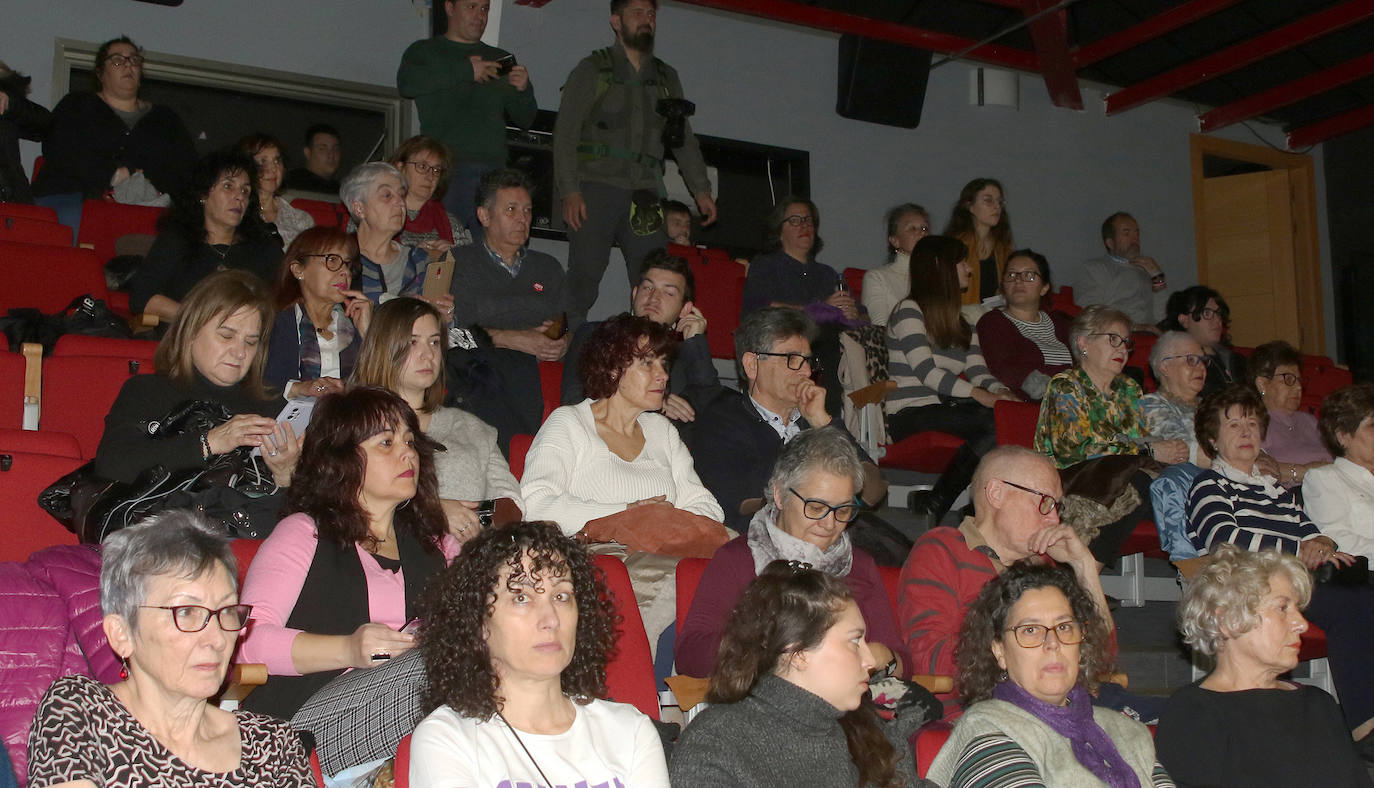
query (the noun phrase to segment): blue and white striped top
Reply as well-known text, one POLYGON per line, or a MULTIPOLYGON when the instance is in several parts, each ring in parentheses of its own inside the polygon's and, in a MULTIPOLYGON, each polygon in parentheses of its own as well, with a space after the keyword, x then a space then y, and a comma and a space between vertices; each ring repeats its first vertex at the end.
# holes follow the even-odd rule
POLYGON ((1210 470, 1203 472, 1195 479, 1188 501, 1188 536, 1196 548, 1205 555, 1213 545, 1228 543, 1252 552, 1267 549, 1275 549, 1295 555, 1301 542, 1322 535, 1298 503, 1293 493, 1280 487, 1271 480, 1240 471, 1218 458, 1210 470))

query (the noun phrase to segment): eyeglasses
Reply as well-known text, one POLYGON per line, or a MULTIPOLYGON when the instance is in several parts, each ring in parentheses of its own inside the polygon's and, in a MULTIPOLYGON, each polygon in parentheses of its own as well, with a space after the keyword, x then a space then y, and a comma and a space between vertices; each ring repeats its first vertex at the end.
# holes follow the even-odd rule
POLYGON ((442 177, 447 170, 444 166, 430 165, 424 162, 418 161, 407 161, 404 163, 414 169, 417 174, 424 175, 432 172, 436 177, 442 177))
POLYGON ((1304 381, 1298 375, 1291 373, 1275 373, 1274 375, 1268 376, 1270 380, 1279 380, 1289 386, 1304 386, 1304 381))
POLYGON ((755 355, 763 357, 776 357, 785 358, 788 369, 795 371, 800 370, 803 364, 807 364, 814 370, 820 366, 817 357, 796 353, 785 353, 758 351, 754 351, 755 355))
POLYGON ((331 272, 337 272, 347 263, 350 267, 355 260, 333 253, 304 254, 303 256, 309 258, 323 258, 325 267, 331 272))
POLYGON ((860 508, 856 500, 833 506, 822 500, 806 498, 794 489, 789 487, 789 491, 803 501, 803 515, 812 520, 821 520, 833 513, 836 521, 840 523, 848 523, 853 521, 858 515, 860 508))
POLYGON ((790 215, 783 220, 783 222, 793 227, 806 226, 811 226, 815 224, 815 218, 809 215, 790 215))
POLYGON ((137 55, 128 56, 120 54, 116 54, 107 57, 105 62, 118 68, 130 65, 136 68, 141 68, 145 61, 144 57, 137 55))
POLYGON ((167 610, 171 612, 174 624, 181 632, 194 633, 204 630, 212 616, 217 617, 220 628, 224 631, 240 631, 247 625, 253 605, 235 604, 213 610, 199 605, 158 606, 140 605, 139 608, 167 610))
POLYGON ((1003 207, 1007 206, 1007 201, 1003 198, 988 196, 983 196, 978 199, 979 202, 986 206, 990 207, 994 206, 1003 207))
POLYGON ((1219 317, 1224 321, 1229 318, 1229 312, 1222 310, 1205 307, 1192 314, 1195 320, 1208 320, 1219 317))
POLYGON ((1003 483, 1014 488, 1031 494, 1040 496, 1038 509, 1041 515, 1048 515, 1052 512, 1058 512, 1062 510, 1062 505, 1061 501, 1044 492, 1003 479, 997 479, 1003 483))
POLYGON ((1089 333, 1088 337, 1094 337, 1103 336, 1107 337, 1112 348, 1120 348, 1124 346, 1129 349, 1134 347, 1134 342, 1130 339, 1114 333, 1106 332, 1089 333))
POLYGON ((1075 620, 1066 620, 1050 626, 1039 624, 1024 624, 1008 628, 1004 630, 1013 632, 1016 643, 1023 648, 1036 648, 1043 647, 1048 641, 1050 632, 1054 633, 1060 644, 1067 646, 1081 643, 1083 639, 1083 629, 1081 623, 1075 620))
POLYGON ((1176 359, 1183 359, 1188 367, 1195 367, 1205 365, 1207 361, 1206 356, 1199 354, 1181 354, 1162 358, 1160 362, 1176 359))
POLYGON ((1006 271, 1003 278, 1007 282, 1014 282, 1023 281, 1029 283, 1034 283, 1040 279, 1040 273, 1033 271, 1006 271))

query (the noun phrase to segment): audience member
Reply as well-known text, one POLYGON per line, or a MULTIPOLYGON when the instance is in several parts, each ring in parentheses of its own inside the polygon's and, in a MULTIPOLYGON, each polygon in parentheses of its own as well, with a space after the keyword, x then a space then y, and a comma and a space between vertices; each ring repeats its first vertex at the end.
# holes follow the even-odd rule
POLYGON ((1171 294, 1168 299, 1165 318, 1158 327, 1163 330, 1186 331, 1202 345, 1207 363, 1207 378, 1204 393, 1210 393, 1229 383, 1246 381, 1246 359, 1231 348, 1226 332, 1229 321, 1229 307, 1217 291, 1199 284, 1171 294))
POLYGON ((573 326, 581 324, 596 301, 612 244, 620 247, 632 286, 648 251, 666 245, 660 195, 663 158, 671 153, 700 210, 703 226, 715 222, 716 207, 698 143, 687 119, 696 107, 686 100, 676 71, 653 54, 658 0, 610 0, 610 25, 617 39, 612 47, 595 51, 576 65, 564 85, 554 133, 555 178, 569 237, 569 315, 573 326))
POLYGON ((1159 333, 1155 325, 1164 314, 1167 285, 1166 276, 1157 262, 1151 257, 1142 255, 1139 225, 1132 216, 1124 212, 1116 212, 1102 223, 1101 235, 1107 255, 1085 261, 1073 283, 1075 302, 1086 305, 1104 305, 1124 312, 1131 321, 1131 331, 1159 333))
POLYGON ((311 731, 326 775, 392 754, 400 740, 422 716, 419 698, 424 669, 412 633, 403 630, 418 615, 421 590, 460 549, 447 532, 438 498, 431 445, 421 436, 416 416, 404 400, 382 388, 363 386, 323 398, 315 407, 301 453, 303 471, 291 489, 289 512, 260 548, 245 578, 243 598, 252 608, 252 626, 237 659, 266 664, 270 678, 246 698, 243 707, 292 721, 296 729, 311 731))
POLYGON ((965 244, 946 236, 928 236, 916 244, 910 258, 910 293, 894 308, 887 328, 888 370, 897 387, 887 394, 887 431, 894 442, 923 431, 937 430, 957 435, 965 441, 931 490, 914 494, 913 511, 931 527, 938 525, 960 493, 967 487, 979 459, 997 445, 992 407, 999 400, 1020 401, 1015 395, 989 372, 982 355, 978 335, 960 313, 960 291, 970 286, 965 244))
MULTIPOLYGON (((752 517, 765 503, 767 481, 783 445, 807 429, 835 423, 837 429, 844 430, 824 409, 824 389, 812 382, 811 338, 816 328, 803 312, 783 307, 765 307, 744 318, 735 333, 736 365, 741 391, 720 387, 709 401, 702 404, 688 437, 693 456, 703 458, 697 472, 725 511, 726 525, 737 531, 745 531, 752 517)), ((871 458, 859 448, 865 476, 860 496, 867 505, 875 505, 885 499, 887 487, 871 458)))
MULTIPOLYGON (((1243 384, 1232 384, 1204 398, 1196 416, 1198 445, 1212 458, 1211 468, 1196 477, 1189 499, 1188 534, 1197 550, 1204 555, 1226 543, 1250 551, 1275 550, 1296 555, 1313 572, 1327 563, 1335 570, 1355 562, 1331 537, 1321 533, 1304 512, 1293 492, 1279 487, 1271 477, 1263 476, 1256 463, 1268 418, 1255 390, 1243 384)), ((1374 729, 1374 634, 1374 589, 1367 584, 1345 585, 1330 582, 1315 584, 1308 616, 1327 633, 1327 657, 1348 727, 1359 740, 1374 729)))
MULTIPOLYGON (((447 251, 453 246, 472 244, 472 237, 465 223, 448 210, 440 200, 448 183, 447 178, 452 169, 452 162, 449 150, 433 137, 415 136, 401 143, 388 161, 400 171, 405 191, 405 223, 397 239, 401 244, 422 248, 432 256, 447 251)), ((463 0, 473 4, 479 0, 463 0)))
POLYGON ((426 706, 433 711, 416 727, 412 738, 410 784, 416 788, 458 785, 616 785, 667 788, 669 781, 662 745, 651 720, 631 705, 606 701, 606 668, 616 645, 616 611, 602 575, 584 549, 549 523, 520 523, 485 532, 466 545, 462 553, 431 586, 425 606, 421 640, 427 676, 426 706))
POLYGON ((981 305, 988 299, 997 296, 1002 272, 1014 246, 1014 242, 1003 188, 999 181, 989 178, 978 178, 966 184, 962 190, 942 234, 960 240, 967 248, 965 260, 969 269, 969 283, 962 295, 961 303, 965 305, 981 305))
POLYGON ((1069 348, 1070 321, 1058 312, 1045 312, 1041 303, 1052 287, 1048 259, 1028 248, 1010 253, 1002 278, 1001 291, 1006 304, 1002 307, 990 310, 979 319, 976 330, 988 369, 1000 381, 1021 399, 1037 401, 1043 398, 1050 377, 1072 367, 1072 358, 1069 348))
POLYGON ((1143 419, 1142 433, 1151 440, 1179 440, 1187 444, 1187 462, 1206 468, 1209 462, 1207 456, 1198 452, 1194 420, 1195 413, 1205 381, 1205 359, 1201 345, 1190 335, 1179 331, 1167 331, 1152 346, 1149 364, 1159 386, 1158 390, 1140 398, 1140 406, 1143 419))
POLYGON ((1188 582, 1178 611, 1179 627, 1186 642, 1197 652, 1215 657, 1215 668, 1202 679, 1174 692, 1163 708, 1156 739, 1159 758, 1180 786, 1217 786, 1221 788, 1302 788, 1317 785, 1345 788, 1367 788, 1374 784, 1343 726, 1337 703, 1322 689, 1280 678, 1299 664, 1300 636, 1309 628, 1301 610, 1309 604, 1314 590, 1313 579, 1295 556, 1272 550, 1253 552, 1219 544, 1206 567, 1188 582))
POLYGON ((1181 440, 1150 440, 1144 433, 1140 386, 1123 372, 1130 350, 1131 319, 1123 312, 1097 305, 1084 309, 1074 321, 1069 339, 1077 368, 1053 376, 1041 407, 1034 440, 1035 450, 1052 456, 1060 471, 1069 505, 1062 512, 1063 518, 1077 530, 1101 564, 1112 565, 1120 553, 1121 546, 1140 521, 1151 514, 1149 483, 1162 464, 1180 463, 1188 458, 1188 446, 1181 440))
POLYGON ((333 195, 340 191, 340 183, 336 177, 341 157, 341 138, 336 128, 324 123, 316 123, 305 131, 303 153, 306 166, 288 171, 283 188, 287 190, 307 192, 323 195, 333 195))
MULTIPOLYGON (((1062 491, 1055 467, 1047 457, 1020 446, 1001 446, 986 455, 977 468, 971 490, 974 516, 964 518, 958 528, 935 528, 920 537, 902 569, 897 616, 911 659, 911 671, 953 676, 959 632, 969 610, 984 585, 1020 559, 1041 555, 1072 568, 1080 588, 1091 597, 1109 633, 1114 629, 1095 559, 1073 529, 1059 521, 1062 491)), ((946 716, 958 713, 957 698, 945 695, 946 716)))
MULTIPOLYGON (((646 256, 639 282, 631 291, 631 313, 651 320, 679 333, 682 337, 670 368, 669 389, 664 399, 663 414, 676 422, 691 422, 696 418, 692 402, 710 394, 720 385, 707 342, 706 319, 693 301, 695 284, 692 270, 685 259, 669 255, 665 250, 655 250, 646 256)), ((562 385, 562 404, 576 404, 584 398, 581 368, 581 359, 586 341, 602 323, 594 321, 579 326, 572 338, 564 362, 562 385)))
POLYGON ((444 208, 473 233, 478 230, 474 198, 481 176, 507 165, 506 123, 527 129, 536 118, 537 104, 526 67, 517 63, 513 54, 482 42, 491 5, 490 0, 444 0, 447 24, 444 35, 413 42, 403 54, 395 79, 400 95, 414 100, 424 135, 439 141, 458 161, 445 164, 450 174, 449 188, 443 193, 444 208))
POLYGON ((307 755, 297 735, 286 722, 246 711, 227 712, 206 701, 219 693, 240 633, 248 623, 251 605, 239 603, 234 555, 226 539, 195 513, 174 509, 112 535, 101 550, 100 600, 105 638, 123 663, 118 684, 104 685, 85 675, 68 675, 53 683, 40 703, 29 733, 28 785, 36 787, 93 785, 132 788, 153 785, 316 786, 307 755))
POLYGON ((867 640, 869 629, 851 587, 835 576, 794 561, 777 560, 761 565, 758 578, 748 585, 726 624, 707 699, 712 704, 687 726, 674 751, 671 767, 672 780, 677 785, 762 788, 779 784, 809 788, 841 786, 902 786, 915 779, 910 758, 892 746, 866 693, 869 673, 880 664, 867 640))
POLYGON ((350 289, 358 253, 357 238, 336 227, 312 227, 297 237, 286 250, 276 282, 275 306, 278 310, 271 332, 265 375, 267 383, 281 390, 286 398, 319 397, 343 390, 342 382, 351 374, 370 321, 373 305, 361 291, 350 289))
POLYGON ((241 138, 236 145, 238 150, 252 157, 257 167, 257 192, 258 204, 262 220, 273 227, 279 237, 283 248, 289 246, 301 232, 316 225, 310 214, 295 207, 280 195, 284 170, 284 149, 279 140, 267 134, 255 133, 241 138))
POLYGON ((435 444, 434 464, 440 500, 452 535, 461 544, 482 530, 482 502, 490 502, 493 525, 517 519, 524 506, 517 481, 496 442, 496 430, 465 410, 441 406, 445 394, 444 355, 446 344, 437 309, 419 299, 397 298, 377 309, 354 368, 352 384, 380 386, 400 395, 415 412, 421 432, 435 444))
POLYGON ((53 108, 51 129, 43 143, 43 165, 31 188, 39 203, 54 207, 63 223, 78 227, 82 199, 99 199, 112 190, 117 201, 151 203, 160 194, 175 198, 186 189, 197 156, 189 133, 176 113, 166 106, 154 105, 139 98, 144 58, 142 50, 125 35, 102 43, 95 53, 94 74, 100 87, 95 93, 71 92, 53 108))
MULTIPOLYGON (((429 255, 424 249, 407 245, 394 240, 405 224, 405 188, 400 172, 390 164, 382 162, 369 162, 356 167, 345 179, 338 194, 357 226, 356 235, 359 251, 359 289, 376 305, 398 296, 419 296, 429 255)), ((441 307, 447 321, 452 315, 452 303, 446 303, 441 307)))
POLYGON ((274 419, 285 403, 280 397, 268 395, 261 385, 268 347, 262 336, 273 314, 266 285, 242 270, 213 273, 192 288, 157 349, 154 375, 134 375, 124 382, 105 420, 105 428, 95 459, 96 474, 118 482, 132 482, 143 472, 157 465, 169 472, 205 467, 214 456, 227 454, 241 447, 262 449, 262 457, 280 487, 288 487, 301 449, 290 425, 278 425, 274 419), (170 435, 152 435, 147 427, 192 400, 222 404, 234 417, 207 432, 170 435))
POLYGON ((1287 488, 1302 484, 1308 471, 1327 465, 1332 461, 1333 451, 1318 429, 1318 420, 1311 414, 1301 409, 1303 385, 1301 353, 1286 342, 1278 340, 1256 347, 1247 362, 1250 382, 1258 391, 1268 413, 1270 424, 1262 446, 1264 453, 1258 461, 1287 488))
POLYGON ((48 110, 28 99, 31 77, 12 70, 4 63, 0 61, 0 202, 32 203, 33 199, 29 181, 20 158, 19 140, 23 139, 40 142, 47 136, 51 123, 51 116, 48 110))
POLYGON ((767 251, 757 257, 750 263, 742 298, 741 318, 763 307, 778 306, 805 309, 813 304, 826 303, 839 309, 846 319, 853 320, 859 317, 853 296, 840 288, 842 279, 835 269, 814 259, 823 244, 818 235, 820 222, 818 209, 811 200, 789 197, 777 202, 767 219, 766 240, 767 251))
POLYGON ((665 223, 665 232, 669 242, 690 247, 694 246, 691 236, 692 230, 692 217, 690 208, 684 203, 676 200, 663 200, 662 207, 665 223))
POLYGON ((1173 788, 1174 783, 1157 761, 1151 733, 1143 724, 1116 711, 1093 705, 1092 694, 1112 665, 1111 631, 1104 627, 1100 609, 1068 568, 1017 561, 984 586, 968 611, 959 639, 957 686, 967 709, 929 769, 927 777, 938 785, 959 788, 990 785, 988 773, 995 770, 1000 785, 1148 786, 1173 788))
POLYGON ((654 518, 660 507, 683 510, 721 522, 724 516, 720 505, 698 477, 689 451, 668 419, 656 412, 662 409, 668 381, 667 364, 677 342, 668 328, 648 318, 622 315, 604 322, 587 340, 582 367, 586 400, 556 409, 539 430, 528 453, 521 489, 532 518, 555 521, 568 536, 579 533, 589 521, 630 509, 640 509, 643 518, 654 518))
MULTIPOLYGON (((1360 383, 1330 394, 1324 401, 1320 423, 1322 438, 1336 457, 1334 464, 1311 468, 1302 484, 1304 505, 1315 525, 1342 546, 1345 552, 1374 560, 1374 384, 1360 383)), ((1272 428, 1274 408, 1269 409, 1272 428)))
POLYGON ((885 219, 887 231, 888 261, 885 265, 869 270, 864 274, 861 293, 862 303, 872 323, 881 326, 886 326, 890 316, 899 301, 910 293, 910 254, 916 243, 931 233, 929 213, 922 206, 912 203, 904 203, 888 210, 885 219))
POLYGON ((559 361, 567 350, 565 281, 561 264, 551 256, 526 247, 530 232, 532 209, 530 181, 516 169, 493 170, 482 177, 478 192, 477 216, 484 229, 483 243, 456 248, 452 289, 457 339, 446 355, 449 376, 449 402, 469 410, 497 429, 500 446, 507 447, 513 434, 536 434, 542 422, 543 410, 538 361, 559 361))
POLYGON ((274 281, 282 250, 278 239, 261 218, 256 189, 256 166, 250 156, 234 150, 221 150, 206 155, 196 164, 189 187, 159 219, 157 238, 130 282, 130 306, 136 312, 146 312, 165 321, 173 319, 191 288, 215 270, 244 269, 266 282, 274 281))

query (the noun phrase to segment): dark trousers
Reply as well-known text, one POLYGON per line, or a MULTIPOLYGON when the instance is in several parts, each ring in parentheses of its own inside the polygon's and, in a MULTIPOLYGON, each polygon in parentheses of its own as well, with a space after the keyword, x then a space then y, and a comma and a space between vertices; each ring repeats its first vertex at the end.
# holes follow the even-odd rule
POLYGON ((896 442, 917 433, 929 431, 938 431, 956 435, 964 439, 971 450, 980 457, 996 447, 996 432, 993 410, 973 400, 962 400, 955 402, 943 402, 931 405, 905 408, 887 417, 887 428, 892 441, 896 442))
POLYGON ((1314 583, 1311 602, 1303 614, 1327 634, 1327 654, 1334 684, 1347 725, 1352 730, 1374 717, 1374 586, 1343 586, 1331 584, 1314 583))
POLYGON ((632 191, 597 183, 583 181, 580 186, 582 196, 586 204, 587 215, 579 231, 569 229, 568 286, 569 290, 568 309, 569 325, 574 328, 586 320, 587 314, 596 302, 612 246, 619 246, 626 263, 627 277, 632 287, 636 284, 642 260, 649 252, 667 246, 667 236, 662 229, 648 236, 635 235, 630 226, 632 191))
POLYGON ((466 163, 456 165, 453 170, 448 187, 443 198, 445 209, 452 214, 468 228, 476 239, 481 237, 482 228, 476 216, 476 191, 482 176, 495 169, 495 165, 483 163, 466 163))
POLYGON ((537 358, 523 352, 501 348, 467 350, 452 347, 446 357, 448 394, 446 404, 468 410, 496 429, 500 448, 508 456, 511 437, 516 434, 536 434, 542 422, 543 402, 537 358))

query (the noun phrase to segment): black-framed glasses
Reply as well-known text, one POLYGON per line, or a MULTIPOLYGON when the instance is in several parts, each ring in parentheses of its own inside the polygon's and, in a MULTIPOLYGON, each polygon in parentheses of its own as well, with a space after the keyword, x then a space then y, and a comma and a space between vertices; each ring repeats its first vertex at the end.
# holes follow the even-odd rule
POLYGON ((154 606, 140 604, 140 608, 167 610, 171 612, 173 621, 178 630, 188 633, 194 633, 204 630, 212 616, 217 617, 220 628, 225 631, 241 631, 247 624, 253 606, 248 604, 235 604, 216 609, 212 609, 198 605, 154 606))
POLYGON ((786 217, 783 222, 793 227, 806 226, 810 226, 815 224, 814 216, 794 214, 786 217))
POLYGON ((785 353, 762 351, 753 351, 757 356, 766 357, 778 357, 786 359, 786 366, 791 370, 795 371, 800 370, 803 364, 807 364, 814 370, 819 368, 819 363, 817 357, 813 355, 807 355, 799 353, 785 353))
POLYGON ((432 172, 436 177, 442 177, 447 170, 444 166, 430 165, 424 162, 418 161, 407 161, 404 163, 414 169, 417 174, 424 175, 432 172))
POLYGON ((1130 349, 1134 347, 1134 341, 1127 337, 1124 337, 1118 334, 1109 332, 1097 332, 1088 334, 1088 336, 1093 337, 1103 336, 1107 337, 1112 348, 1120 348, 1124 346, 1130 349))
POLYGON ((116 67, 123 67, 127 65, 131 65, 136 68, 141 68, 145 62, 145 58, 139 55, 134 55, 128 56, 120 54, 116 54, 107 57, 105 62, 116 67))
POLYGON ((1183 359, 1188 367, 1195 367, 1205 365, 1207 361, 1206 356, 1199 354, 1180 354, 1162 358, 1160 362, 1176 359, 1183 359))
POLYGON ((1006 271, 1003 278, 1006 282, 1014 282, 1023 281, 1029 283, 1035 283, 1041 278, 1039 273, 1034 271, 1006 271))
POLYGON ((797 496, 803 503, 803 515, 812 520, 822 520, 827 516, 833 513, 836 521, 840 523, 850 523, 859 515, 860 507, 856 497, 849 502, 833 506, 823 500, 806 498, 793 488, 789 487, 789 492, 797 496))
POLYGON ((1050 626, 1039 624, 1022 624, 1003 630, 1013 632, 1015 640, 1018 646, 1029 649, 1043 647, 1048 641, 1049 636, 1052 631, 1061 645, 1067 646, 1081 643, 1083 639, 1083 626, 1078 620, 1066 620, 1050 626))
POLYGON ((1276 373, 1267 377, 1271 380, 1278 380, 1289 386, 1304 386, 1305 384, 1302 378, 1298 375, 1291 373, 1276 373))
POLYGON ((1229 312, 1226 310, 1205 307, 1193 313, 1193 320, 1208 320, 1218 316, 1224 321, 1229 320, 1229 312))
POLYGON ((333 253, 313 253, 302 255, 308 258, 323 258, 324 264, 327 269, 332 272, 337 272, 346 264, 351 267, 355 260, 333 253))
POLYGON ((997 480, 1009 486, 1027 493, 1039 496, 1040 500, 1038 505, 1038 509, 1041 515, 1048 515, 1052 512, 1060 512, 1062 508, 1062 502, 1054 497, 1041 491, 1004 479, 997 480))

